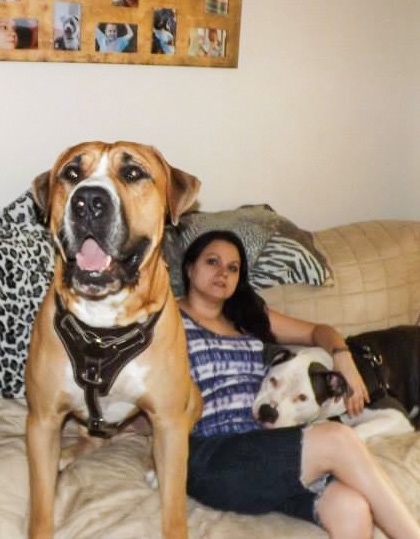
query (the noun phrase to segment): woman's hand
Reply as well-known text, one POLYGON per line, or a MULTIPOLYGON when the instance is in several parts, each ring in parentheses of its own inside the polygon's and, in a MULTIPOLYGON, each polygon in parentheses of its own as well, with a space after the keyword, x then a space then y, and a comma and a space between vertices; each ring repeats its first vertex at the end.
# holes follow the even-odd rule
POLYGON ((343 351, 333 355, 334 362, 334 366, 342 373, 352 390, 352 394, 345 398, 345 402, 347 411, 350 416, 354 416, 359 414, 363 411, 365 404, 370 401, 368 392, 363 380, 355 364, 352 356, 349 351, 343 351))

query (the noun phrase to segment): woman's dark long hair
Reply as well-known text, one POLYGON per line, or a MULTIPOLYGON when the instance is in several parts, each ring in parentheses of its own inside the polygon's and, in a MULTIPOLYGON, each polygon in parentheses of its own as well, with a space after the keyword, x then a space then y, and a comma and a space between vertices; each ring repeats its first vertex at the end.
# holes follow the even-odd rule
POLYGON ((233 322, 236 329, 241 332, 251 334, 265 342, 275 342, 275 338, 271 330, 265 301, 255 292, 249 283, 248 278, 248 266, 246 254, 244 246, 240 238, 234 232, 227 230, 211 230, 197 237, 189 246, 184 255, 182 265, 182 277, 185 293, 188 293, 190 285, 188 274, 188 269, 190 265, 194 264, 205 248, 212 242, 216 240, 222 240, 234 245, 237 249, 240 257, 240 261, 239 278, 237 286, 232 296, 225 301, 223 308, 223 313, 229 320, 233 322))

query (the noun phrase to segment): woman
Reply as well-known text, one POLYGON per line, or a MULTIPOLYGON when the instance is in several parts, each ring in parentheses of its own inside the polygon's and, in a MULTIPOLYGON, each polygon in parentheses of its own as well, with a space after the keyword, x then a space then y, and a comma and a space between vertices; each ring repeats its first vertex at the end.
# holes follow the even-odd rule
POLYGON ((364 445, 350 428, 335 422, 327 422, 306 428, 302 427, 262 430, 252 418, 251 405, 266 370, 262 355, 264 341, 321 346, 333 355, 335 367, 341 371, 354 391, 346 403, 349 414, 359 414, 368 398, 367 391, 341 335, 330 326, 314 324, 291 318, 269 309, 249 285, 246 257, 243 245, 236 235, 228 231, 211 231, 197 238, 185 252, 182 268, 185 296, 178 301, 187 336, 192 376, 200 387, 204 400, 204 411, 191 436, 188 478, 188 494, 213 508, 251 514, 278 511, 320 524, 332 539, 372 539, 374 523, 392 539, 420 539, 420 529, 364 445))
POLYGON ((18 44, 18 34, 17 34, 15 21, 12 19, 0 19, 0 50, 12 50, 17 48, 18 44))

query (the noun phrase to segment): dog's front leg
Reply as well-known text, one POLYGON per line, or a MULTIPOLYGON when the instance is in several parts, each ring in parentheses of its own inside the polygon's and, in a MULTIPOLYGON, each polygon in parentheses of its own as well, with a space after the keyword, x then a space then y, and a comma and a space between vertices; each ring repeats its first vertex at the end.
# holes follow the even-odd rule
POLYGON ((157 471, 162 509, 162 531, 164 539, 187 539, 187 496, 186 492, 189 426, 187 417, 176 418, 169 418, 162 421, 153 422, 153 453, 157 471))
POLYGON ((62 417, 58 416, 50 417, 41 417, 33 412, 29 412, 27 419, 27 444, 30 486, 30 501, 29 539, 52 539, 54 532, 54 501, 60 451, 62 417))

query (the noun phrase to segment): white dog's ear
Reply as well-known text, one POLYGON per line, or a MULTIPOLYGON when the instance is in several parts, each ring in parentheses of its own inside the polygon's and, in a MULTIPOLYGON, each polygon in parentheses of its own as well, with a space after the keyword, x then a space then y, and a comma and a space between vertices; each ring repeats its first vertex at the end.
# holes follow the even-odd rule
POLYGON ((346 396, 347 397, 352 395, 353 391, 342 374, 336 371, 329 371, 325 373, 326 382, 330 390, 331 396, 337 399, 338 398, 346 396))
POLYGON ((337 371, 328 370, 320 363, 314 362, 309 365, 308 372, 317 402, 321 404, 328 399, 338 400, 343 397, 352 395, 352 390, 343 375, 337 371))
POLYGON ((289 360, 296 355, 288 349, 276 343, 265 343, 264 346, 263 356, 265 365, 269 365, 271 367, 289 360))

